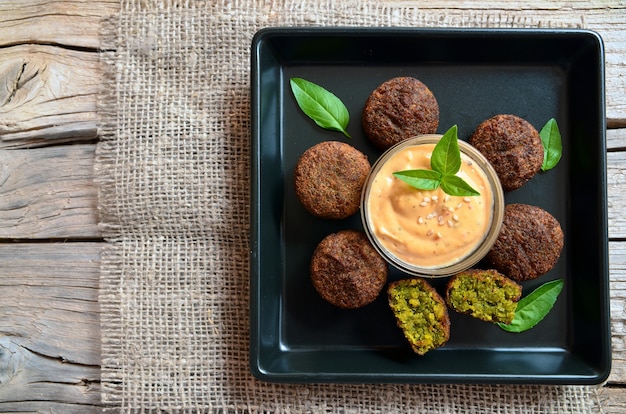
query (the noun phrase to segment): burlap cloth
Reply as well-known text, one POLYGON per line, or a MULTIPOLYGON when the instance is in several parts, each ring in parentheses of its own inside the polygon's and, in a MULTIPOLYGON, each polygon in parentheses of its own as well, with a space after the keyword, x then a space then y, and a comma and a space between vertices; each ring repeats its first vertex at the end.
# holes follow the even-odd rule
POLYGON ((382 2, 310 0, 290 1, 264 1, 240 0, 188 5, 122 3, 120 12, 106 27, 104 60, 108 65, 107 79, 100 104, 102 138, 97 151, 96 174, 100 187, 99 210, 104 233, 108 242, 102 255, 101 284, 102 336, 102 401, 112 411, 132 412, 311 413, 398 413, 421 412, 469 413, 585 413, 602 411, 594 387, 569 386, 387 385, 275 385, 255 380, 248 369, 249 313, 249 214, 250 102, 249 81, 251 37, 259 28, 270 26, 473 26, 492 27, 581 26, 583 22, 528 10, 507 14, 502 12, 419 9, 382 2))

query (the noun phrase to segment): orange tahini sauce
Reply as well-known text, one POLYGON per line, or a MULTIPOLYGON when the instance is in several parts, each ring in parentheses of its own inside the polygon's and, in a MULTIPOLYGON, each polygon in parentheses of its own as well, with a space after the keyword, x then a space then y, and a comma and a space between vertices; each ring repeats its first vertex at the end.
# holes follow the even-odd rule
POLYGON ((469 157, 461 153, 462 164, 458 175, 479 192, 481 196, 462 197, 448 195, 439 188, 432 191, 417 190, 391 174, 394 172, 413 169, 430 169, 430 157, 436 144, 420 144, 404 148, 387 160, 373 179, 367 203, 368 214, 373 233, 383 247, 400 260, 424 268, 433 268, 447 266, 457 262, 470 254, 483 240, 491 225, 494 197, 486 175, 469 157))

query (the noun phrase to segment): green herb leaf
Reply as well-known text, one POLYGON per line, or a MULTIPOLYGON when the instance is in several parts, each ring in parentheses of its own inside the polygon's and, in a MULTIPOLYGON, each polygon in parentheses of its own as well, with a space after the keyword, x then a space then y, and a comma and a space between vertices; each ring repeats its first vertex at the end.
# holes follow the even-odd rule
POLYGON ((461 159, 457 136, 458 127, 454 125, 445 133, 435 147, 431 157, 431 168, 436 171, 440 172, 443 176, 456 174, 459 170, 461 165, 461 159))
POLYGON ((441 185, 442 189, 446 194, 454 196, 477 196, 481 194, 474 189, 466 182, 462 178, 455 175, 445 175, 441 181, 441 185))
POLYGON ((430 162, 431 170, 406 170, 398 172, 394 172, 393 175, 401 179, 410 185, 421 190, 434 190, 441 186, 442 190, 446 193, 453 196, 476 196, 481 194, 474 189, 460 177, 456 176, 461 166, 461 156, 459 147, 457 134, 458 128, 454 124, 442 137, 436 145, 432 153, 430 162))
POLYGON ((540 135, 544 149, 544 159, 541 168, 542 171, 547 171, 555 167, 561 159, 562 153, 562 146, 561 135, 556 121, 553 117, 544 125, 540 132, 540 135))
POLYGON ((564 286, 563 279, 559 279, 543 284, 518 302, 513 321, 509 324, 497 323, 501 328, 510 332, 522 332, 532 328, 546 316, 552 308, 564 286))
POLYGON ((406 170, 404 171, 394 172, 393 175, 415 188, 423 190, 434 190, 438 188, 440 184, 442 176, 439 172, 432 170, 406 170))
POLYGON ((302 111, 308 116, 319 126, 325 129, 333 130, 342 132, 346 137, 351 138, 349 134, 346 130, 349 120, 349 113, 342 101, 333 94, 322 87, 316 84, 301 78, 291 78, 290 83, 292 91, 297 102, 302 111))

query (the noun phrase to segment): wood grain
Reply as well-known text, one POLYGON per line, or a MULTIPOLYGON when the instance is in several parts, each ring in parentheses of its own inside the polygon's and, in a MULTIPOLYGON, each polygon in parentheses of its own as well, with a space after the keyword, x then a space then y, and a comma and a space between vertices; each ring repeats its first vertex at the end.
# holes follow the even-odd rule
MULTIPOLYGON (((444 0, 431 0, 424 6, 421 1, 411 0, 389 0, 389 4, 406 5, 420 5, 424 8, 433 9, 447 9, 486 10, 521 11, 528 10, 537 12, 546 11, 561 11, 582 10, 586 11, 597 10, 605 10, 609 7, 624 6, 623 2, 614 0, 576 0, 568 1, 558 0, 554 1, 536 0, 521 1, 519 0, 497 0, 486 2, 483 0, 466 0, 452 4, 448 1, 444 0)), ((135 3, 140 4, 145 4, 166 3, 166 0, 136 0, 135 3)), ((175 2, 175 0, 169 2, 175 2)))
MULTIPOLYGON (((5 1, 0 3, 0 149, 0 176, 0 238, 34 239, 45 238, 76 240, 99 238, 97 223, 97 189, 93 182, 95 145, 62 146, 10 151, 5 149, 93 140, 97 138, 96 95, 103 79, 98 54, 102 19, 111 14, 119 7, 118 1, 5 1)), ((0 306, 3 316, 0 322, 0 412, 39 412, 96 413, 102 411, 100 380, 99 258, 101 243, 60 243, 0 244, 0 306)))
POLYGON ((626 128, 622 128, 618 129, 608 129, 606 134, 607 144, 607 149, 610 151, 626 151, 626 128))
POLYGON ((622 384, 626 383, 626 242, 609 242, 610 260, 610 297, 611 295, 610 307, 612 323, 611 327, 612 331, 613 365, 609 381, 622 384))
POLYGON ((607 182, 608 204, 608 225, 610 238, 626 238, 626 216, 624 213, 626 202, 626 152, 621 151, 617 152, 609 152, 607 155, 607 182))
MULTIPOLYGON (((100 242, 80 242, 85 239, 99 239, 97 209, 97 189, 93 182, 95 145, 58 145, 97 140, 97 92, 103 76, 97 51, 103 46, 101 32, 103 19, 116 13, 120 6, 119 0, 2 0, 0 4, 0 242, 0 349, 0 412, 48 412, 83 413, 100 412, 100 318, 98 301, 100 242), (52 243, 49 239, 67 239, 68 243, 52 243)), ((614 362, 608 386, 600 388, 600 402, 605 413, 622 413, 626 404, 626 326, 626 220, 623 213, 626 200, 626 49, 626 2, 601 0, 545 1, 468 0, 452 3, 448 1, 386 0, 392 4, 414 5, 421 11, 440 13, 442 21, 432 23, 439 25, 469 14, 477 22, 507 26, 546 21, 565 27, 583 27, 595 30, 603 37, 606 54, 606 87, 608 170, 612 339, 614 362)), ((124 10, 130 11, 143 4, 181 4, 187 1, 136 0, 125 2, 124 10)), ((205 1, 209 10, 214 2, 205 1)))
POLYGON ((74 48, 85 48, 98 49, 100 45, 100 37, 102 20, 119 10, 119 0, 99 0, 95 1, 79 0, 66 1, 52 0, 3 0, 0 4, 0 47, 21 44, 49 44, 67 46, 74 48))
POLYGON ((53 46, 29 45, 19 45, 0 49, 0 148, 10 148, 89 140, 97 139, 97 116, 96 112, 97 94, 102 82, 101 66, 97 53, 71 50, 53 46))
POLYGON ((91 239, 100 237, 97 213, 97 188, 93 181, 93 169, 95 153, 95 145, 85 145, 62 146, 23 150, 0 151, 0 239, 83 238, 91 239))
POLYGON ((624 414, 626 405, 626 393, 623 387, 607 386, 598 389, 599 401, 602 407, 601 414, 624 414))
POLYGON ((2 269, 0 280, 0 346, 0 412, 16 411, 25 408, 31 410, 38 404, 57 404, 59 412, 79 412, 78 408, 89 411, 84 405, 98 406, 100 402, 99 391, 100 383, 100 330, 98 296, 99 274, 99 260, 102 243, 53 243, 33 244, 8 243, 0 245, 0 262, 2 269))

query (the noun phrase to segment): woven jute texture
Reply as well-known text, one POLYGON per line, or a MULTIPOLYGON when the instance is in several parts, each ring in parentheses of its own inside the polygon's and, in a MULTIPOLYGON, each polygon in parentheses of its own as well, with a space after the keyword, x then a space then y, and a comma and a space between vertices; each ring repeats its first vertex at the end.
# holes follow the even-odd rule
POLYGON ((566 21, 555 15, 519 11, 513 14, 466 10, 431 10, 377 2, 346 0, 251 1, 243 0, 188 4, 122 2, 120 13, 106 26, 104 60, 109 70, 100 103, 102 139, 97 149, 96 176, 100 186, 99 211, 107 246, 102 255, 101 284, 102 330, 102 401, 111 412, 320 413, 390 413, 431 412, 454 413, 587 413, 600 411, 595 388, 574 386, 388 385, 282 385, 259 382, 249 373, 249 268, 250 42, 257 29, 270 26, 466 26, 497 27, 580 26, 582 21, 566 21))

